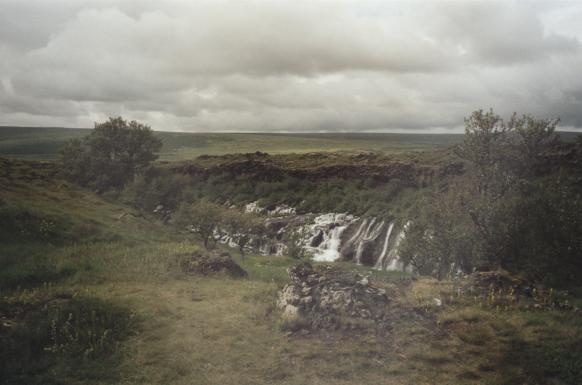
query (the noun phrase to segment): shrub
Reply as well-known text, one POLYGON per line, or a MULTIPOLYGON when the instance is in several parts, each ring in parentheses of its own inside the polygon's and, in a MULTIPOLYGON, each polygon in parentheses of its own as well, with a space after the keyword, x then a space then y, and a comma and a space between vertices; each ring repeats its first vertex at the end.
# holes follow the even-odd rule
POLYGON ((162 205, 164 209, 173 211, 184 201, 192 200, 194 195, 191 186, 192 182, 188 176, 177 174, 165 169, 151 167, 142 175, 138 175, 133 181, 126 186, 123 192, 123 200, 135 207, 151 213, 158 205, 162 205))

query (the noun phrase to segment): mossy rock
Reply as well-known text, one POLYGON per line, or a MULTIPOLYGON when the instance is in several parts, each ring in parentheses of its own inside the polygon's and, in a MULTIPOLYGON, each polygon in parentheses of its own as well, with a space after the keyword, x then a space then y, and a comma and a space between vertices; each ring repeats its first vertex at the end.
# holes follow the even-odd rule
POLYGON ((184 258, 181 263, 181 268, 183 272, 190 274, 197 274, 206 276, 211 275, 218 275, 223 274, 235 278, 247 278, 249 274, 235 262, 232 259, 229 253, 223 252, 222 253, 216 252, 195 252, 195 253, 184 258))

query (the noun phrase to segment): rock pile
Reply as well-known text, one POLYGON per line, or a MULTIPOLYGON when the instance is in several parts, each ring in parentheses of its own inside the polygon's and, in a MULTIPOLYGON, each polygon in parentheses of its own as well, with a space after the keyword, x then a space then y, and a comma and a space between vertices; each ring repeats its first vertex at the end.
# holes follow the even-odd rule
POLYGON ((288 269, 288 274, 291 282, 286 285, 279 294, 277 305, 282 312, 284 321, 293 325, 311 330, 322 329, 354 329, 363 327, 384 328, 388 325, 387 318, 390 302, 386 290, 373 286, 368 279, 357 274, 350 273, 328 266, 314 268, 307 262, 288 269))
POLYGON ((248 275, 246 271, 233 261, 229 253, 225 252, 216 252, 204 253, 198 251, 181 260, 180 265, 182 271, 191 274, 209 275, 214 274, 224 274, 234 278, 246 278, 248 275))

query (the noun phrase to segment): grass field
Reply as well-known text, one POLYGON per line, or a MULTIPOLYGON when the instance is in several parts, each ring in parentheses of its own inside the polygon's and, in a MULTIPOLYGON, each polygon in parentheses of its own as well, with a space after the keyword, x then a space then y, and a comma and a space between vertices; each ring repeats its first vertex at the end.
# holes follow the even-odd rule
POLYGON ((2 235, 0 249, 0 376, 3 384, 383 384, 577 384, 582 372, 582 320, 576 312, 550 311, 499 310, 457 296, 452 282, 374 271, 347 263, 339 265, 343 268, 373 274, 373 282, 395 294, 390 299, 425 315, 426 323, 404 320, 395 323, 389 336, 359 335, 331 332, 301 337, 290 336, 282 329, 279 314, 274 305, 277 290, 287 281, 286 268, 298 261, 284 257, 247 256, 244 261, 231 249, 234 259, 250 274, 248 279, 186 275, 177 267, 180 256, 200 248, 201 242, 126 207, 54 178, 49 167, 21 161, 2 161, 0 200, 2 235), (442 297, 445 305, 437 307, 432 302, 434 297, 442 297))
MULTIPOLYGON (((373 151, 391 154, 422 150, 444 148, 462 140, 462 134, 412 134, 390 133, 338 133, 316 134, 264 134, 242 133, 195 133, 155 132, 164 141, 159 159, 168 161, 192 159, 201 155, 218 155, 234 153, 246 153, 260 151, 275 154, 345 151, 373 151)), ((69 139, 83 137, 89 133, 88 129, 21 127, 0 127, 0 156, 6 156, 26 159, 47 160, 54 159, 59 148, 69 139)), ((578 133, 562 132, 561 137, 565 140, 572 140, 578 133)))
MULTIPOLYGON (((163 146, 160 156, 161 160, 182 160, 191 159, 203 154, 216 155, 231 153, 244 153, 260 151, 274 154, 293 153, 303 153, 321 151, 368 151, 397 152, 445 147, 461 139, 461 135, 368 134, 345 133, 335 134, 297 134, 191 133, 156 132, 163 142, 163 146)), ((90 130, 82 129, 10 127, 0 127, 0 156, 6 156, 39 160, 54 159, 59 148, 69 139, 82 137, 88 134, 90 130)))

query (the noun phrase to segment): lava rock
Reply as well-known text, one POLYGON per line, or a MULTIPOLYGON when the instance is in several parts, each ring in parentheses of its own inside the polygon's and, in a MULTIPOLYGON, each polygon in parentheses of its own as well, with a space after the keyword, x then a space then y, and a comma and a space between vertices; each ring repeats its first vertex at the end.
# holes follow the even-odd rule
POLYGON ((302 327, 308 325, 311 330, 322 329, 339 329, 343 327, 352 328, 356 325, 363 327, 367 326, 375 328, 385 329, 388 324, 387 320, 390 307, 390 302, 385 290, 374 286, 368 279, 357 274, 346 272, 330 266, 314 267, 307 263, 303 263, 287 269, 290 281, 280 292, 277 301, 277 306, 282 312, 284 320, 302 320, 302 327))

